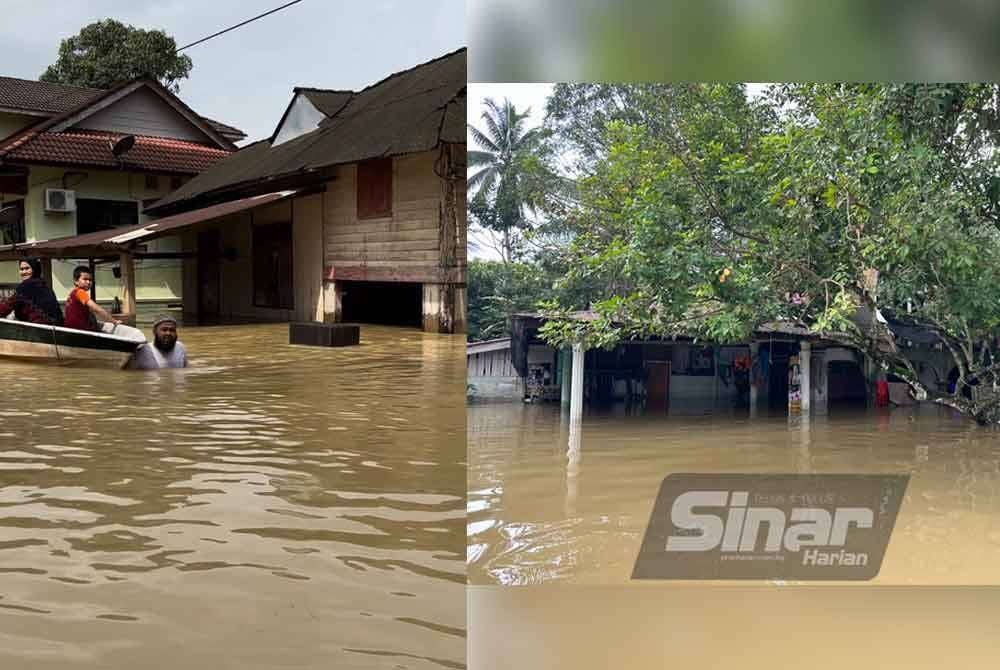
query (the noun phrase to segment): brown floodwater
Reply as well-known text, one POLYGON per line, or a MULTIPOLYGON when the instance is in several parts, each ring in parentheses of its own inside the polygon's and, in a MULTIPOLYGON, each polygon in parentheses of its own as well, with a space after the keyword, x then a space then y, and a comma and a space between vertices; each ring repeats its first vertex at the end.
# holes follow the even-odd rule
MULTIPOLYGON (((867 584, 945 585, 1000 584, 1000 431, 980 427, 949 410, 929 407, 834 414, 805 422, 785 417, 710 416, 653 418, 612 413, 585 415, 577 444, 572 449, 567 416, 557 405, 471 404, 468 409, 469 463, 468 526, 468 573, 470 583, 516 585, 556 583, 651 586, 629 579, 661 480, 670 473, 831 473, 909 474, 910 479, 879 576, 867 584)), ((677 585, 704 586, 704 582, 670 582, 677 585)))
POLYGON ((362 326, 361 346, 335 349, 289 346, 287 324, 179 328, 193 366, 188 369, 139 372, 85 369, 0 361, 3 402, 0 418, 0 668, 465 668, 465 472, 464 339, 401 328, 362 326))

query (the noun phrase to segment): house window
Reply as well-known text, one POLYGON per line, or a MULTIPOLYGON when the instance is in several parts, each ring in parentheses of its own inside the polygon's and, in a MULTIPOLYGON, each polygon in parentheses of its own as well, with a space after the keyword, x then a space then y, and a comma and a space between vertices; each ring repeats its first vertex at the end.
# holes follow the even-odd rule
POLYGON ((26 239, 24 219, 24 199, 8 202, 0 202, 0 244, 6 245, 24 243, 26 239))
POLYGON ((357 214, 359 219, 388 217, 392 215, 392 158, 370 160, 359 163, 357 167, 357 214))
POLYGON ((292 262, 292 226, 290 222, 255 226, 252 229, 253 284, 253 306, 278 309, 293 309, 292 262))
POLYGON ((77 234, 84 234, 126 226, 136 225, 138 221, 138 204, 133 201, 121 201, 90 199, 77 199, 77 234))
POLYGON ((159 180, 157 175, 145 175, 145 186, 146 190, 159 190, 159 180))

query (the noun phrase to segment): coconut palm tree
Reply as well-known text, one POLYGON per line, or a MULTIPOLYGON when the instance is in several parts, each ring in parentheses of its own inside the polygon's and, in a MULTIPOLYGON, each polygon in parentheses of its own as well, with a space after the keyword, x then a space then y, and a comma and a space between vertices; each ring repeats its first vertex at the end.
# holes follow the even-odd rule
POLYGON ((492 98, 486 98, 483 103, 486 109, 481 115, 484 131, 468 124, 469 133, 480 150, 469 150, 469 167, 479 170, 468 177, 469 210, 482 226, 500 233, 502 237, 501 255, 509 262, 516 255, 518 246, 514 232, 530 225, 525 213, 536 211, 536 206, 525 184, 526 178, 524 160, 537 145, 541 135, 540 128, 526 128, 530 109, 519 112, 508 98, 500 105, 492 98))

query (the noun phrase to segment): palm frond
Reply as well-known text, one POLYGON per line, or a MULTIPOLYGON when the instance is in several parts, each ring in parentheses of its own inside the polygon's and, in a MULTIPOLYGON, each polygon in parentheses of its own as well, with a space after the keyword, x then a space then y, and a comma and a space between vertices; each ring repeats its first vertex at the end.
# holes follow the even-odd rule
POLYGON ((496 145, 488 136, 474 126, 467 124, 469 132, 475 141, 482 147, 497 154, 501 153, 501 148, 496 145))
POLYGON ((495 161, 495 157, 494 153, 472 150, 467 151, 468 166, 478 166, 490 164, 495 161))

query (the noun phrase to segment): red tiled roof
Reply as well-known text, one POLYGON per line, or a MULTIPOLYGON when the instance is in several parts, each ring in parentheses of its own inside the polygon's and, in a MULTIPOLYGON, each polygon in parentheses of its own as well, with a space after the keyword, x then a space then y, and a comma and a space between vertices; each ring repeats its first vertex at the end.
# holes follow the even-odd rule
POLYGON ((11 163, 36 163, 74 165, 178 174, 198 174, 228 155, 227 151, 192 142, 168 138, 136 135, 134 146, 119 159, 112 154, 111 144, 125 135, 96 131, 73 130, 62 132, 26 132, 0 149, 0 160, 11 163))

